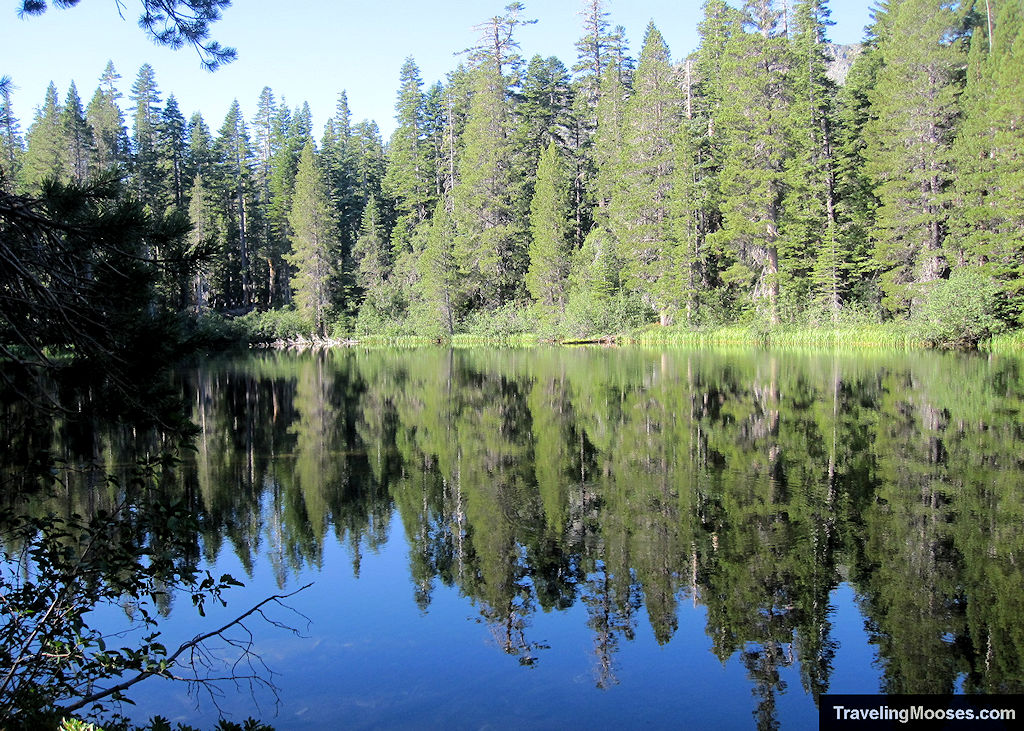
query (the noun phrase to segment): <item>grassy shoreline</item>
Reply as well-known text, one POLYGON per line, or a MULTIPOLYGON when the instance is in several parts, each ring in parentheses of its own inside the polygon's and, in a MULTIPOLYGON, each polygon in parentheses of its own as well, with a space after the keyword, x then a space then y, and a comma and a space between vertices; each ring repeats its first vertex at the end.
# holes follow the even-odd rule
MULTIPOLYGON (((746 346, 767 348, 868 349, 901 350, 926 350, 933 346, 901 325, 865 325, 833 328, 812 328, 780 327, 768 329, 759 327, 730 326, 721 328, 693 330, 675 327, 652 327, 630 332, 584 338, 564 339, 545 337, 532 333, 515 333, 503 336, 467 334, 456 334, 448 339, 413 335, 374 335, 353 337, 351 343, 365 347, 415 348, 441 345, 458 348, 491 346, 508 347, 534 347, 542 345, 563 345, 567 347, 595 345, 656 346, 746 346)), ((1002 354, 1024 354, 1024 330, 994 336, 979 345, 978 351, 1002 354)), ((301 346, 301 340, 297 338, 281 341, 301 346)))

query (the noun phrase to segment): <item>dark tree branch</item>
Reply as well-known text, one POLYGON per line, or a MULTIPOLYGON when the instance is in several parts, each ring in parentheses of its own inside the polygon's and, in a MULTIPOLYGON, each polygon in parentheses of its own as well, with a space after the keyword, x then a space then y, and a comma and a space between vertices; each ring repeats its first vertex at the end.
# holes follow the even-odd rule
MULTIPOLYGON (((216 41, 209 38, 211 25, 221 19, 222 10, 230 6, 232 0, 138 0, 143 5, 138 24, 155 43, 177 50, 186 45, 191 45, 197 52, 204 68, 211 71, 235 60, 237 54, 234 48, 222 46, 216 41)), ((19 17, 43 14, 48 8, 47 0, 22 0, 19 10, 19 17)), ((53 0, 53 5, 62 9, 70 8, 79 4, 80 0, 53 0)), ((115 0, 119 13, 123 20, 124 0, 115 0)))
MULTIPOLYGON (((263 608, 272 603, 284 606, 283 601, 310 587, 313 583, 309 583, 290 593, 270 596, 252 607, 247 611, 217 629, 201 634, 182 644, 167 658, 162 667, 144 670, 135 676, 111 687, 89 695, 68 706, 62 707, 65 712, 72 712, 122 692, 145 679, 155 675, 168 676, 168 671, 184 653, 189 653, 190 659, 189 665, 194 668, 198 664, 197 653, 206 654, 204 643, 214 638, 220 638, 229 645, 242 650, 242 656, 232 665, 233 671, 241 662, 259 657, 252 652, 254 642, 251 634, 244 623, 246 619, 257 614, 277 628, 285 626, 278 622, 269 620, 263 612, 263 608), (248 639, 242 643, 225 636, 228 631, 239 626, 248 634, 248 639)), ((219 680, 238 680, 242 678, 234 673, 225 678, 178 678, 193 683, 207 684, 219 680)), ((257 675, 247 678, 251 681, 260 677, 257 675)))

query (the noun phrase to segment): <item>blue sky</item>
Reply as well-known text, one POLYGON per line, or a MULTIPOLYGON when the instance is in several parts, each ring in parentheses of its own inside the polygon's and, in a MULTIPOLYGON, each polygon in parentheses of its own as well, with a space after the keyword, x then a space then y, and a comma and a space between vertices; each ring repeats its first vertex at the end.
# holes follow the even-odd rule
MULTIPOLYGON (((399 69, 409 54, 417 61, 425 86, 442 79, 459 61, 452 54, 475 43, 474 25, 500 12, 508 0, 377 0, 308 0, 302 1, 236 0, 213 30, 215 38, 238 49, 239 60, 212 74, 202 70, 192 49, 173 51, 153 45, 136 26, 137 0, 125 0, 125 19, 120 18, 115 0, 88 0, 68 10, 51 9, 41 17, 18 19, 14 0, 7 0, 0 21, 0 75, 11 76, 16 88, 11 102, 25 132, 50 80, 56 84, 62 101, 72 79, 86 105, 109 58, 121 75, 120 90, 126 95, 142 63, 152 64, 163 99, 173 92, 185 116, 199 110, 215 132, 235 97, 251 119, 261 88, 269 86, 292 106, 309 101, 317 132, 332 113, 339 92, 346 89, 354 120, 374 119, 386 137, 392 130, 399 69)), ((625 26, 633 56, 638 55, 645 28, 653 19, 678 60, 694 49, 702 0, 609 0, 610 23, 625 26)), ((569 67, 575 60, 574 44, 581 33, 581 0, 525 0, 526 16, 540 22, 522 29, 518 35, 523 55, 557 56, 569 67)), ((831 39, 844 44, 861 40, 872 0, 833 0, 831 39)))

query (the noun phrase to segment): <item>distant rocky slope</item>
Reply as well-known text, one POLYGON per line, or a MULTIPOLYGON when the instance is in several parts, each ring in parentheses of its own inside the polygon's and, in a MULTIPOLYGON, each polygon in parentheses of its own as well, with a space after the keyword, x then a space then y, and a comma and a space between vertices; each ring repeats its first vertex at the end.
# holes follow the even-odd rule
POLYGON ((844 83, 851 67, 856 59, 861 53, 863 49, 862 44, 839 44, 829 43, 826 50, 832 59, 827 71, 828 77, 840 85, 844 83))

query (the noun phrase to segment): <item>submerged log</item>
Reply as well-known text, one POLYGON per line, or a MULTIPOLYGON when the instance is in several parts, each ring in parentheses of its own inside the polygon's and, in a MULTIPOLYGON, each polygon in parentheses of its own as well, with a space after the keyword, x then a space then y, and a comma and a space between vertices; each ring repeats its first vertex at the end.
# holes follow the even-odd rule
POLYGON ((561 345, 602 345, 609 346, 617 344, 617 335, 607 335, 602 337, 586 339, 580 339, 562 340, 561 345))
POLYGON ((268 342, 250 344, 255 348, 266 348, 278 350, 293 350, 297 351, 312 350, 324 350, 336 347, 349 347, 359 344, 358 340, 345 338, 341 339, 315 336, 308 338, 304 336, 299 336, 294 338, 280 339, 268 342))

